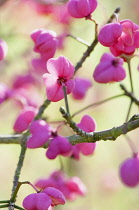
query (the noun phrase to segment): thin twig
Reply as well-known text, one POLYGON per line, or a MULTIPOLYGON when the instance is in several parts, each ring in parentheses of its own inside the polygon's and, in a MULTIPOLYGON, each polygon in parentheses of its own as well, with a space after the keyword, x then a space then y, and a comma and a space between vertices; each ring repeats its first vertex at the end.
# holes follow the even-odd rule
POLYGON ((78 70, 78 69, 82 67, 82 65, 86 59, 86 58, 90 56, 91 53, 94 49, 98 42, 98 40, 96 37, 92 43, 83 54, 83 55, 79 62, 76 64, 75 69, 75 74, 78 70))
POLYGON ((125 135, 125 137, 129 146, 135 156, 138 152, 137 149, 134 143, 129 137, 128 135, 125 135))
POLYGON ((139 106, 139 101, 134 95, 134 94, 128 91, 127 90, 123 84, 120 84, 121 89, 123 90, 125 95, 131 98, 132 101, 138 106, 139 106))
POLYGON ((47 99, 46 99, 43 104, 44 105, 40 106, 38 113, 35 117, 34 120, 36 120, 40 119, 46 108, 50 105, 51 101, 50 101, 47 99))
POLYGON ((65 85, 63 85, 64 98, 65 102, 66 110, 69 115, 70 115, 69 105, 68 102, 67 93, 67 89, 65 85))
POLYGON ((12 135, 0 135, 0 144, 19 144, 20 142, 20 140, 22 136, 22 134, 16 134, 12 135))
POLYGON ((107 22, 108 23, 110 23, 114 20, 112 19, 116 19, 115 18, 120 11, 120 7, 117 7, 116 9, 107 22))
POLYGON ((133 103, 132 99, 130 102, 130 103, 127 114, 125 122, 127 122, 129 118, 131 110, 133 103))
POLYGON ((0 208, 5 208, 9 206, 9 204, 4 204, 6 205, 0 205, 0 208))
POLYGON ((9 203, 10 200, 2 200, 1 202, 0 200, 0 204, 3 203, 9 203))
POLYGON ((68 36, 74 39, 80 43, 88 47, 90 46, 90 44, 84 40, 71 34, 67 34, 67 38, 68 36))
POLYGON ((21 210, 26 210, 24 209, 23 208, 16 205, 14 205, 14 208, 21 210))
MULTIPOLYGON (((21 152, 20 153, 18 162, 14 177, 13 184, 12 192, 11 197, 12 199, 14 194, 16 188, 18 184, 19 179, 21 171, 21 169, 23 165, 24 160, 26 151, 26 146, 25 142, 22 142, 21 147, 21 152)), ((11 210, 14 208, 10 206, 9 205, 9 210, 11 210)))
POLYGON ((130 59, 127 59, 128 68, 130 81, 131 89, 131 93, 134 93, 133 82, 131 68, 130 59))
POLYGON ((72 115, 72 118, 83 111, 89 108, 97 106, 109 101, 119 97, 124 96, 124 94, 120 94, 120 95, 113 96, 109 98, 96 102, 89 105, 83 108, 76 112, 72 115))

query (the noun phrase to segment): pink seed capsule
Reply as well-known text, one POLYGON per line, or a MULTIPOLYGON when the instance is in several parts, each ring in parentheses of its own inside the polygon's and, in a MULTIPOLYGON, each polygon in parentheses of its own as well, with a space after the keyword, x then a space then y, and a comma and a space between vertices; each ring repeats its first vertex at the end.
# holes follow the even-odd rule
POLYGON ((122 181, 126 186, 130 187, 134 187, 138 185, 139 181, 139 161, 138 157, 134 157, 130 158, 126 160, 121 164, 120 169, 120 177, 122 181))
POLYGON ((117 82, 121 81, 126 78, 126 73, 123 67, 123 62, 125 61, 121 58, 118 58, 114 56, 110 53, 104 53, 101 58, 100 61, 101 62, 97 65, 93 74, 94 80, 99 83, 106 83, 117 82))

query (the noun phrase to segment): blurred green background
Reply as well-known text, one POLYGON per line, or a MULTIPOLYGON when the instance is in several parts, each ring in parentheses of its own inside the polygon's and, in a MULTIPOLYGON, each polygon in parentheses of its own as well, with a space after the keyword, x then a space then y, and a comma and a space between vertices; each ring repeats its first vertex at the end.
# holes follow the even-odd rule
MULTIPOLYGON (((82 210, 86 209, 91 210, 139 210, 139 187, 131 189, 124 186, 121 182, 118 175, 119 166, 121 162, 132 155, 132 153, 124 136, 120 136, 115 142, 98 142, 97 147, 93 156, 85 157, 81 157, 81 161, 76 161, 62 158, 66 172, 71 176, 79 176, 86 186, 88 190, 86 197, 81 197, 72 202, 67 202, 66 205, 57 207, 54 209, 78 210, 82 210)), ((6 60, 0 63, 0 81, 9 85, 14 75, 24 73, 28 68, 30 60, 35 54, 33 51, 33 44, 30 38, 30 33, 37 28, 45 28, 54 30, 59 34, 61 31, 61 27, 49 17, 38 15, 27 3, 22 5, 21 1, 10 0, 0 6, 0 37, 8 42, 9 52, 6 60)), ((71 96, 68 97, 71 111, 73 113, 84 106, 120 93, 121 93, 118 83, 103 85, 97 84, 93 81, 92 74, 95 67, 99 62, 101 55, 109 49, 103 47, 98 44, 95 50, 82 66, 77 74, 87 78, 92 78, 93 84, 93 88, 89 90, 85 99, 81 101, 74 101, 71 96)), ((120 125, 125 121, 130 101, 127 97, 118 98, 105 104, 92 108, 86 110, 75 117, 74 120, 78 123, 84 114, 88 114, 94 117, 97 123, 97 131, 103 130, 120 125)), ((32 183, 41 177, 47 177, 55 170, 60 168, 60 163, 58 158, 52 161, 46 159, 44 149, 39 149, 29 150, 28 148, 21 174, 20 181, 30 181, 32 183)), ((20 145, 0 145, 0 200, 6 200, 10 198, 13 178, 20 151, 20 145)), ((92 17, 98 22, 100 27, 104 24, 116 8, 120 5, 121 9, 119 20, 130 19, 139 25, 139 0, 126 0, 120 1, 100 0, 97 10, 93 13, 92 17)), ((20 110, 10 101, 3 103, 0 107, 0 134, 9 134, 13 133, 12 125, 20 110)), ((82 19, 72 21, 71 28, 71 33, 76 36, 81 38, 91 43, 94 37, 94 24, 90 21, 86 21, 82 19)), ((68 37, 66 41, 64 50, 59 50, 55 56, 63 55, 69 58, 74 65, 78 62, 86 48, 83 45, 68 37)), ((50 105, 44 114, 52 121, 62 119, 59 111, 59 107, 64 105, 64 100, 50 105)), ((137 71, 138 61, 138 55, 132 59, 132 68, 135 90, 135 94, 138 95, 139 81, 139 72, 137 71)), ((18 195, 17 204, 21 206, 22 201, 25 196, 33 191, 28 185, 21 187, 18 195)), ((139 129, 128 134, 138 148, 139 129)), ((129 80, 129 76, 122 82, 130 89, 129 80)), ((67 136, 72 134, 70 129, 63 129, 64 134, 67 136)), ((131 116, 138 113, 137 107, 132 108, 131 116)), ((45 90, 41 93, 45 100, 45 90)), ((124 63, 125 69, 127 69, 127 65, 124 63)))

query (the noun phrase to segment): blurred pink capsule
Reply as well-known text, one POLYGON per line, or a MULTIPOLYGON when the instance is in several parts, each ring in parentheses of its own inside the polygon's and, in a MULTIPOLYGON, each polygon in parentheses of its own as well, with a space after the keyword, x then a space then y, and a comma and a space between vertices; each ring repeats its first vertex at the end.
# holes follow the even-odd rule
POLYGON ((50 3, 46 1, 36 1, 32 0, 35 5, 34 6, 34 7, 38 14, 43 15, 48 15, 52 13, 54 9, 54 2, 50 1, 50 3))
POLYGON ((63 171, 55 171, 47 178, 40 179, 36 182, 35 186, 38 188, 43 189, 50 187, 53 187, 61 191, 64 195, 66 199, 71 201, 76 199, 78 195, 79 196, 85 196, 86 192, 86 188, 82 181, 81 181, 79 177, 72 177, 68 178, 66 174, 65 175, 63 171))
POLYGON ((91 86, 92 88, 92 82, 88 79, 83 78, 79 77, 75 77, 77 78, 74 78, 75 84, 75 86, 72 92, 72 95, 74 99, 79 100, 83 99, 85 96, 87 91, 91 86))
POLYGON ((62 24, 66 25, 70 25, 71 19, 71 17, 68 11, 67 7, 67 3, 62 3, 64 4, 59 4, 55 5, 54 9, 53 10, 53 14, 55 21, 56 21, 62 24))
POLYGON ((29 130, 31 134, 31 135, 28 139, 26 144, 28 148, 34 149, 32 148, 38 148, 45 144, 48 140, 49 139, 51 134, 50 130, 50 126, 43 120, 36 120, 32 122, 29 128, 29 130))
POLYGON ((42 77, 43 74, 48 72, 46 68, 46 61, 45 61, 40 58, 35 58, 33 59, 32 59, 31 63, 33 67, 33 70, 32 71, 38 75, 41 75, 42 77))
POLYGON ((14 101, 19 107, 23 108, 27 106, 31 106, 36 108, 40 106, 43 103, 41 95, 34 89, 34 85, 33 87, 30 83, 30 85, 14 89, 11 90, 11 97, 14 101))
POLYGON ((11 94, 11 91, 6 84, 0 82, 0 105, 2 103, 9 98, 10 98, 11 94))
POLYGON ((7 44, 4 40, 0 40, 0 60, 3 60, 6 56, 8 52, 8 48, 7 44))
POLYGON ((93 13, 96 8, 98 4, 97 0, 69 0, 67 7, 68 7, 68 11, 71 16, 75 18, 85 18, 83 17, 87 18, 85 19, 90 18, 92 11, 93 13))
POLYGON ((70 191, 74 194, 74 193, 78 195, 83 196, 86 194, 86 190, 87 191, 85 186, 78 177, 72 177, 66 181, 66 185, 70 191))
POLYGON ((34 77, 29 73, 31 72, 26 73, 28 74, 20 75, 15 75, 13 79, 13 84, 12 85, 13 89, 22 88, 24 88, 25 86, 25 88, 31 85, 31 84, 36 85, 37 82, 36 82, 34 77))
POLYGON ((57 47, 57 42, 56 33, 54 31, 48 30, 41 28, 43 29, 37 29, 35 30, 31 33, 31 37, 35 44, 34 46, 34 50, 36 53, 40 53, 42 59, 46 61, 50 58, 52 58, 54 55, 56 51, 57 47))
POLYGON ((36 113, 37 115, 37 109, 34 109, 36 108, 29 106, 31 107, 28 107, 24 108, 18 116, 14 124, 13 128, 15 132, 20 133, 21 133, 26 130, 29 126, 29 125, 33 120, 35 116, 36 113))

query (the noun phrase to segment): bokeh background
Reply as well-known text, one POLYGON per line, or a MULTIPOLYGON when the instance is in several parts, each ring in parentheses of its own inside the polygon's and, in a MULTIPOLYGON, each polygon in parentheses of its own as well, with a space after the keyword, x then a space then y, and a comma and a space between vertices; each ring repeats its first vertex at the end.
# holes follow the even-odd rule
MULTIPOLYGON (((87 188, 87 193, 85 197, 79 197, 73 202, 67 202, 66 205, 57 207, 54 209, 63 210, 82 210, 86 209, 91 210, 111 210, 139 210, 139 186, 132 189, 127 187, 120 181, 118 173, 120 164, 127 158, 131 156, 132 152, 125 137, 121 136, 114 142, 98 142, 95 152, 92 156, 86 157, 82 156, 80 161, 62 158, 65 172, 70 176, 78 176, 83 181, 87 188)), ((31 59, 37 55, 33 51, 33 43, 30 38, 30 34, 34 29, 43 28, 56 31, 57 35, 63 33, 63 25, 57 22, 56 18, 49 15, 41 15, 30 5, 30 1, 10 0, 8 1, 0 1, 0 38, 4 39, 8 44, 9 50, 7 58, 0 64, 0 81, 6 83, 9 87, 17 74, 25 74, 29 69, 31 59)), ((73 100, 72 96, 68 96, 71 112, 73 113, 87 105, 114 95, 122 93, 118 83, 104 85, 98 84, 93 81, 92 74, 96 65, 97 65, 102 54, 108 51, 108 49, 98 44, 95 50, 83 65, 77 74, 87 78, 91 78, 94 87, 88 91, 84 100, 78 101, 73 100)), ((94 117, 97 123, 97 131, 103 130, 120 125, 125 121, 130 101, 127 97, 122 97, 93 108, 88 109, 75 117, 74 120, 78 123, 84 114, 88 114, 94 117)), ((29 181, 33 183, 40 177, 48 177, 54 171, 60 168, 60 164, 59 159, 51 160, 46 159, 44 149, 39 149, 29 150, 28 148, 21 174, 20 181, 29 181)), ((20 151, 20 145, 4 145, 0 144, 0 200, 7 200, 10 198, 13 179, 20 151)), ((121 9, 119 19, 130 19, 139 25, 139 0, 126 0, 120 1, 100 0, 99 5, 92 17, 98 22, 100 28, 108 19, 116 8, 120 5, 121 9)), ((3 103, 0 107, 0 134, 13 134, 13 124, 17 116, 21 109, 11 100, 3 103)), ((91 43, 94 38, 94 26, 93 22, 86 21, 82 19, 71 20, 70 27, 70 33, 91 43)), ((58 50, 55 56, 63 55, 69 58, 74 65, 78 62, 86 48, 85 46, 77 42, 68 36, 64 43, 64 48, 58 50)), ((50 121, 63 120, 59 112, 59 107, 64 105, 64 100, 51 104, 45 112, 45 115, 50 121)), ((139 73, 137 69, 139 62, 138 55, 132 59, 132 71, 136 97, 138 96, 139 80, 139 73)), ((20 188, 17 200, 17 204, 21 206, 23 198, 28 194, 33 192, 32 187, 25 185, 20 188)), ((136 146, 138 151, 139 145, 138 141, 139 135, 139 130, 137 129, 128 134, 136 146)), ((41 86, 41 93, 38 88, 32 93, 41 95, 39 103, 41 104, 45 98, 45 88, 41 86)), ((64 128, 60 131, 66 136, 72 135, 71 129, 64 128)), ((129 77, 122 82, 130 89, 129 77)), ((133 106, 131 116, 138 113, 138 108, 133 106)), ((126 71, 128 66, 124 64, 126 71)))

